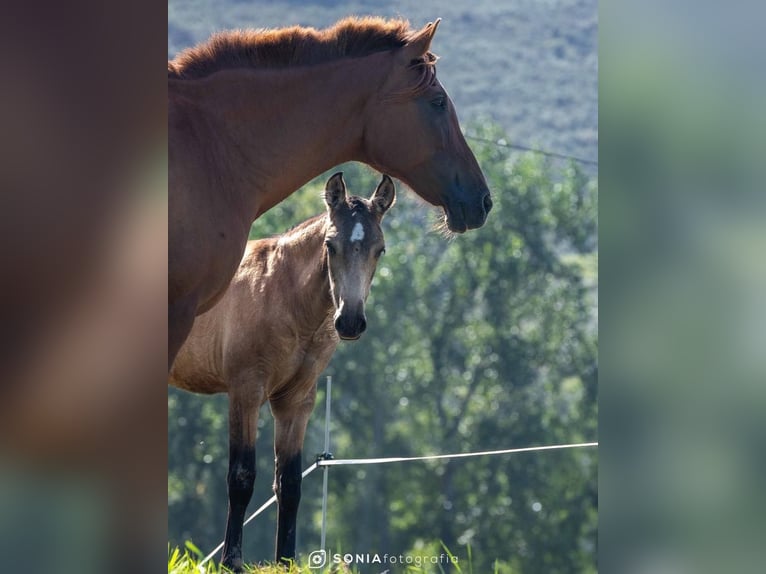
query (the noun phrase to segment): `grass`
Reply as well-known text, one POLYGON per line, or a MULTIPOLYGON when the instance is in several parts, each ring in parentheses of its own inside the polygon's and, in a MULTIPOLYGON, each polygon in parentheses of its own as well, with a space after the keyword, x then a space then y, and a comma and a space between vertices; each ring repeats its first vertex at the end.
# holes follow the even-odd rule
MULTIPOLYGON (((230 570, 219 565, 216 560, 212 560, 204 565, 200 572, 199 564, 203 557, 202 552, 192 543, 187 541, 183 550, 177 547, 173 548, 168 547, 168 574, 198 574, 202 572, 206 574, 229 574, 230 570)), ((255 574, 358 574, 358 570, 342 563, 338 565, 329 565, 321 569, 315 569, 309 568, 308 564, 292 563, 288 566, 273 564, 266 564, 246 566, 248 572, 255 574)), ((421 566, 406 565, 405 574, 446 574, 444 568, 440 565, 430 568, 425 564, 421 566)), ((470 547, 468 547, 468 563, 454 564, 454 568, 449 571, 461 574, 473 574, 470 547)), ((446 546, 442 546, 451 559, 452 554, 446 546)), ((500 574, 496 564, 495 574, 500 574)))
MULTIPOLYGON (((188 548, 183 551, 177 547, 168 551, 168 574, 198 574, 202 572, 205 574, 229 574, 230 570, 218 564, 216 560, 212 560, 206 563, 202 569, 199 568, 199 564, 202 559, 201 555, 193 551, 188 548)), ((251 572, 265 574, 302 574, 317 571, 293 564, 288 570, 283 566, 273 565, 255 566, 247 571, 251 572)))
MULTIPOLYGON (((187 541, 183 550, 177 547, 172 549, 168 548, 168 574, 200 574, 199 564, 203 557, 202 552, 192 543, 187 541)), ((335 568, 327 567, 323 569, 310 569, 307 564, 292 563, 289 568, 284 565, 266 564, 246 566, 248 573, 261 574, 356 574, 357 570, 351 570, 344 565, 336 566, 335 568)), ((231 572, 228 568, 219 565, 216 559, 206 562, 201 572, 205 574, 227 574, 231 572)))

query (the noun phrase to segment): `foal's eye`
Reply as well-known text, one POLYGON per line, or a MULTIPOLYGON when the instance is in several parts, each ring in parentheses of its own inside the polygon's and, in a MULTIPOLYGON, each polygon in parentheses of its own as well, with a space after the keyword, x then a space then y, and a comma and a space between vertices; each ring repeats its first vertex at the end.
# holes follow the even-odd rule
POLYGON ((376 257, 377 258, 378 258, 385 254, 386 251, 385 248, 382 248, 377 252, 376 257))
POLYGON ((336 253, 336 248, 329 241, 325 241, 325 245, 329 254, 331 255, 335 255, 336 253))

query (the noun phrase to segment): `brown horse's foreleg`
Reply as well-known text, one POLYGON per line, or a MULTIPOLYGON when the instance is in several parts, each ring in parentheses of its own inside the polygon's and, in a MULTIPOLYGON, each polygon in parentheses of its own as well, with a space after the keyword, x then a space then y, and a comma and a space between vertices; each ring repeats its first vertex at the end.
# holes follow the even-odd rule
POLYGON ((196 297, 190 297, 168 303, 168 372, 172 366, 178 352, 188 336, 194 324, 197 307, 197 301, 196 297))
POLYGON ((230 392, 229 421, 229 467, 227 479, 229 503, 226 529, 222 554, 222 564, 236 572, 243 572, 242 547, 243 523, 247 506, 251 499, 256 474, 255 457, 255 445, 259 403, 253 400, 253 396, 245 397, 244 393, 230 392))
POLYGON ((284 411, 273 408, 275 420, 275 479, 274 488, 278 504, 278 518, 275 560, 285 562, 295 558, 297 512, 301 496, 302 466, 302 448, 306 429, 314 401, 312 396, 311 401, 292 410, 288 409, 284 411))

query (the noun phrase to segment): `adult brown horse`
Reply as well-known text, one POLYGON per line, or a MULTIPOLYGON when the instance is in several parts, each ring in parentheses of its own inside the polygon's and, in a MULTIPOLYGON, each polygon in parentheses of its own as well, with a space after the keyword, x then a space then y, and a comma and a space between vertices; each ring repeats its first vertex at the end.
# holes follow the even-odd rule
POLYGON ((453 104, 435 74, 436 57, 429 50, 439 20, 413 32, 406 21, 375 18, 348 18, 325 30, 297 27, 264 31, 232 31, 219 33, 202 44, 185 51, 168 63, 169 127, 169 359, 171 363, 192 326, 195 316, 211 308, 225 291, 242 257, 252 221, 311 179, 338 164, 355 159, 400 179, 428 202, 444 208, 448 229, 459 233, 482 226, 492 205, 486 181, 460 130, 453 104))
POLYGON ((276 560, 294 559, 295 553, 297 512, 301 493, 302 450, 306 428, 315 402, 317 378, 330 361, 340 339, 358 339, 366 328, 365 304, 376 267, 385 245, 380 221, 396 200, 393 181, 385 175, 370 200, 348 195, 340 172, 329 179, 325 192, 326 214, 318 215, 279 237, 249 242, 240 267, 219 304, 199 317, 171 369, 170 383, 186 390, 202 393, 226 392, 229 396, 229 439, 230 451, 228 481, 229 507, 222 559, 225 566, 242 572, 242 534, 245 511, 252 495, 255 476, 255 446, 259 408, 268 400, 275 420, 275 490, 279 507, 276 546, 276 560))

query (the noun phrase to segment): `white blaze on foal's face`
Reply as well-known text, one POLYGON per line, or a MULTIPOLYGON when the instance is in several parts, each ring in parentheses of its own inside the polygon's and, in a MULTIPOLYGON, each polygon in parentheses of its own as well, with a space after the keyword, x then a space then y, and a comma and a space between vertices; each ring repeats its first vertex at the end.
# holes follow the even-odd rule
POLYGON ((352 232, 350 236, 350 241, 355 242, 362 241, 365 236, 364 228, 361 222, 356 222, 353 228, 352 232))

